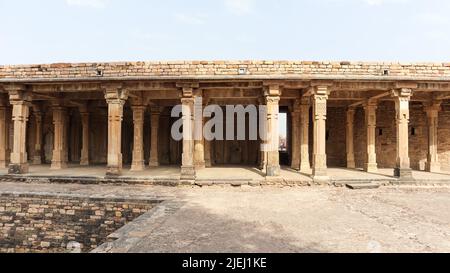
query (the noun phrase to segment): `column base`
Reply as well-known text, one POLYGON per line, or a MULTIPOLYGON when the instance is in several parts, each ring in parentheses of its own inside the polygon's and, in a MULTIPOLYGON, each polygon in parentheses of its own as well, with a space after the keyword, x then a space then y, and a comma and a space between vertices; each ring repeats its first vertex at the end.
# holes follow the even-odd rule
POLYGON ((266 171, 266 176, 269 177, 275 177, 280 176, 280 166, 278 165, 272 166, 268 165, 266 171))
POLYGON ((291 169, 298 171, 300 171, 300 162, 295 162, 291 164, 291 169))
POLYGON ((108 166, 107 169, 106 176, 110 176, 114 177, 121 176, 122 172, 122 168, 115 166, 114 167, 108 166))
POLYGON ((378 170, 377 163, 366 163, 364 167, 364 171, 370 173, 376 173, 378 170))
POLYGON ((82 166, 89 166, 90 164, 90 162, 88 161, 81 161, 80 164, 82 166))
POLYGON ((328 177, 327 169, 325 169, 313 168, 312 173, 313 177, 328 177))
POLYGON ((205 161, 205 167, 208 168, 212 167, 212 165, 211 161, 205 161))
POLYGON ((181 174, 180 179, 183 180, 187 180, 192 181, 196 179, 196 175, 195 168, 192 166, 182 166, 181 169, 181 174))
POLYGON ((300 171, 298 172, 302 173, 309 174, 312 172, 311 166, 309 164, 305 164, 300 166, 300 171))
POLYGON ((394 171, 394 176, 402 180, 413 180, 412 171, 412 169, 408 168, 407 169, 395 168, 394 171))
POLYGON ((57 170, 66 169, 68 167, 66 162, 52 162, 51 167, 50 169, 53 170, 57 170))
POLYGON ((4 169, 8 168, 8 162, 4 160, 2 161, 0 161, 0 168, 4 169))
POLYGON ((41 156, 35 156, 33 159, 33 164, 36 165, 40 165, 42 164, 42 160, 41 156))
POLYGON ((158 162, 150 162, 149 165, 149 167, 159 167, 160 165, 160 163, 158 162))
POLYGON ((195 165, 195 169, 198 170, 205 169, 206 167, 206 162, 202 162, 200 163, 196 163, 195 165))
POLYGON ((347 161, 347 168, 350 169, 356 169, 356 165, 355 161, 347 161))
POLYGON ((8 173, 11 174, 24 174, 28 173, 29 169, 29 165, 28 163, 25 163, 21 164, 10 164, 8 169, 8 173))
POLYGON ((144 171, 145 169, 145 162, 143 161, 139 161, 141 162, 133 162, 131 167, 131 171, 135 172, 138 171, 144 171))
POLYGON ((83 166, 89 166, 90 162, 89 161, 89 157, 87 156, 82 156, 80 160, 80 165, 83 166))
POLYGON ((440 163, 434 162, 430 162, 432 163, 427 163, 426 170, 426 171, 430 172, 434 172, 437 173, 441 172, 441 168, 440 163))

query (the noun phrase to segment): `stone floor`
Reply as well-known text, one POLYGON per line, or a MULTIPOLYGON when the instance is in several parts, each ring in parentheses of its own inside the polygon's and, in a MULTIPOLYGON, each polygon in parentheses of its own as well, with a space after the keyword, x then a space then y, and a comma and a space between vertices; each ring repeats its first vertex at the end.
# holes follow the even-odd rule
MULTIPOLYGON (((263 181, 265 178, 263 172, 254 167, 236 166, 218 166, 197 171, 197 180, 209 180, 213 181, 230 180, 236 180, 263 181)), ((77 165, 70 165, 69 168, 61 170, 51 170, 49 165, 31 165, 29 173, 23 176, 28 177, 80 177, 105 178, 106 166, 101 165, 85 167, 77 165)), ((347 181, 357 180, 378 181, 382 182, 395 180, 393 176, 393 169, 379 169, 377 173, 367 173, 361 170, 357 170, 341 168, 328 168, 329 177, 334 181, 347 181)), ((180 180, 180 168, 177 166, 163 166, 155 168, 149 168, 140 172, 131 172, 129 167, 125 166, 123 170, 123 177, 134 179, 157 179, 180 180)), ((430 181, 450 184, 450 172, 433 173, 418 171, 413 171, 413 176, 416 180, 424 182, 430 181)), ((311 173, 300 173, 284 166, 281 171, 281 178, 287 181, 303 182, 307 183, 312 182, 311 173)), ((7 169, 0 169, 0 176, 7 174, 7 169)))
POLYGON ((0 193, 20 192, 33 193, 56 193, 108 197, 148 197, 161 198, 167 200, 149 212, 110 236, 118 240, 98 248, 96 252, 271 252, 450 252, 450 188, 428 187, 386 187, 376 190, 352 191, 344 188, 324 187, 244 187, 216 186, 203 188, 195 187, 124 186, 63 184, 40 184, 8 183, 0 183, 0 193))

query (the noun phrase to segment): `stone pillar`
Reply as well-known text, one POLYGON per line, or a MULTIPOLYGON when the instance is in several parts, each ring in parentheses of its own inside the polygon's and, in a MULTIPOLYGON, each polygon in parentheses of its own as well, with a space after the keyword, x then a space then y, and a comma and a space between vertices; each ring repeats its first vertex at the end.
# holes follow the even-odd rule
POLYGON ((90 163, 89 158, 89 126, 90 126, 89 122, 90 116, 87 106, 80 108, 80 112, 82 125, 82 147, 81 152, 80 165, 85 166, 89 166, 90 163))
POLYGON ((405 88, 401 88, 393 91, 393 97, 395 102, 396 114, 397 140, 397 156, 396 167, 394 172, 394 176, 403 179, 412 179, 412 171, 410 167, 409 148, 409 120, 410 116, 409 109, 409 105, 410 99, 412 95, 412 89, 405 88))
POLYGON ((9 150, 9 110, 7 106, 7 102, 6 98, 2 97, 0 99, 0 168, 7 168, 9 159, 9 154, 8 156, 9 150))
MULTIPOLYGON (((204 139, 204 151, 205 167, 212 167, 211 149, 211 141, 209 141, 206 139, 204 139)), ((209 118, 205 118, 204 123, 208 122, 209 118)))
POLYGON ((300 124, 301 107, 300 100, 296 100, 292 109, 291 114, 291 150, 292 154, 291 163, 291 168, 298 171, 300 170, 300 151, 301 147, 300 142, 301 137, 300 136, 300 130, 301 122, 300 124))
POLYGON ((301 125, 300 136, 300 172, 305 173, 309 173, 311 170, 310 158, 309 149, 309 137, 310 115, 310 99, 306 97, 301 99, 301 107, 300 120, 301 125))
POLYGON ((327 101, 330 91, 328 86, 314 86, 313 89, 312 99, 313 101, 313 119, 314 123, 313 128, 314 143, 313 148, 313 171, 312 173, 315 181, 319 181, 320 182, 329 180, 327 173, 327 166, 326 143, 326 130, 327 108, 327 101))
POLYGON ((194 165, 194 101, 193 94, 194 90, 190 87, 183 87, 182 93, 182 97, 181 101, 183 109, 182 115, 183 123, 183 148, 182 159, 181 176, 181 180, 191 181, 196 179, 196 173, 194 165))
POLYGON ((267 131, 268 137, 267 150, 267 154, 266 177, 278 177, 280 174, 279 151, 279 119, 279 105, 280 97, 281 93, 279 85, 271 85, 266 88, 265 93, 267 109, 267 131))
POLYGON ((267 146, 267 117, 266 119, 267 114, 267 110, 266 103, 265 99, 261 98, 259 100, 259 104, 265 106, 265 108, 260 107, 259 110, 259 131, 261 135, 261 141, 260 150, 258 158, 259 164, 259 168, 262 172, 266 172, 267 160, 267 152, 266 152, 264 147, 267 146))
POLYGON ((161 109, 158 107, 152 107, 151 110, 151 146, 149 164, 150 167, 157 167, 160 165, 159 160, 158 142, 159 134, 159 129, 160 115, 161 109))
POLYGON ((66 137, 67 135, 66 130, 67 132, 67 108, 58 103, 53 106, 53 116, 54 132, 53 155, 51 165, 51 170, 57 170, 67 168, 67 158, 66 153, 67 141, 66 137))
POLYGON ((429 172, 440 172, 441 168, 439 160, 438 149, 438 122, 439 112, 441 109, 441 101, 437 102, 425 105, 424 109, 427 115, 428 125, 428 153, 426 170, 429 172))
POLYGON ((355 169, 356 167, 355 161, 354 146, 354 126, 355 112, 355 108, 351 107, 347 110, 346 132, 346 140, 347 162, 347 168, 351 169, 355 169))
POLYGON ((134 131, 132 161, 131 171, 142 171, 145 169, 144 152, 144 144, 143 135, 144 121, 145 111, 146 107, 141 105, 133 105, 132 108, 133 113, 134 131))
POLYGON ((376 118, 377 102, 373 100, 369 100, 364 106, 365 113, 366 133, 366 161, 363 169, 367 172, 377 172, 378 168, 377 166, 376 147, 376 118))
POLYGON ((33 164, 38 165, 42 164, 42 121, 43 115, 38 105, 33 105, 33 113, 35 117, 35 131, 36 129, 35 138, 35 151, 33 159, 33 164))
POLYGON ((128 92, 124 90, 119 86, 112 85, 105 88, 105 98, 108 104, 108 141, 107 176, 120 176, 122 173, 122 155, 121 150, 122 130, 123 112, 123 108, 125 103, 128 98, 128 92))
MULTIPOLYGON (((203 112, 204 106, 201 99, 195 101, 194 110, 195 108, 194 115, 194 129, 195 133, 194 134, 195 138, 194 143, 194 165, 197 170, 206 168, 205 155, 205 149, 204 145, 205 141, 203 134, 204 121, 203 112)), ((201 91, 197 91, 196 98, 201 98, 203 94, 201 91)))
POLYGON ((26 134, 27 124, 29 117, 29 109, 31 102, 31 97, 29 93, 25 91, 25 88, 21 86, 10 86, 6 89, 9 93, 10 98, 10 102, 13 107, 12 114, 12 118, 14 125, 14 140, 9 169, 9 174, 22 174, 27 173, 29 168, 27 155, 26 148, 26 134))

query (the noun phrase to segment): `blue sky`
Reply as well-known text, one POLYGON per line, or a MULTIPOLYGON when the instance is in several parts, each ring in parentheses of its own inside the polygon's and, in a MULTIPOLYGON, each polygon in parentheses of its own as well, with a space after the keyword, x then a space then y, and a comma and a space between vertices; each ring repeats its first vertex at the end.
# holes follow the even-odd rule
POLYGON ((167 0, 163 1, 137 0, 0 0, 1 21, 0 26, 0 64, 45 63, 60 62, 159 60, 214 59, 352 60, 375 61, 450 61, 450 1, 442 0, 279 0, 275 1, 257 0, 167 0))

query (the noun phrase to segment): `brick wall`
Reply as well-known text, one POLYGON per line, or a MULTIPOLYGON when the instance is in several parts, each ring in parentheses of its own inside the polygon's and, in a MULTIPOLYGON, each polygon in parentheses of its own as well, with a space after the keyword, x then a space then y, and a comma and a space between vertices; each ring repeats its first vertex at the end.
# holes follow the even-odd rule
POLYGON ((239 75, 239 68, 247 69, 246 75, 290 75, 357 76, 383 76, 385 70, 389 70, 389 76, 404 77, 450 77, 450 63, 380 63, 358 62, 324 62, 302 61, 175 61, 173 62, 133 62, 111 63, 77 63, 71 64, 67 63, 36 65, 0 66, 0 79, 18 79, 31 78, 35 79, 62 78, 83 78, 98 77, 98 71, 102 71, 104 77, 186 76, 220 76, 239 75))
POLYGON ((54 196, 19 195, 1 194, 0 199, 0 252, 66 252, 68 242, 81 242, 83 251, 88 251, 93 249, 105 242, 107 236, 153 207, 153 203, 148 201, 111 200, 54 196))

